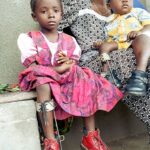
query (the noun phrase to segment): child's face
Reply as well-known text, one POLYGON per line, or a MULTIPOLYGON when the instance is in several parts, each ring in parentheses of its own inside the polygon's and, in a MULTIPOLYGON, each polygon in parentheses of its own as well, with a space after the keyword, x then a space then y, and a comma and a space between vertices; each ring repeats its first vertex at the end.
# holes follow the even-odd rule
POLYGON ((40 24, 41 28, 48 30, 57 30, 57 28, 62 18, 62 8, 61 4, 59 0, 37 0, 36 4, 35 11, 32 15, 35 21, 36 21, 40 24))
POLYGON ((133 6, 133 0, 110 0, 110 7, 113 11, 114 13, 122 15, 126 14, 130 12, 133 6))

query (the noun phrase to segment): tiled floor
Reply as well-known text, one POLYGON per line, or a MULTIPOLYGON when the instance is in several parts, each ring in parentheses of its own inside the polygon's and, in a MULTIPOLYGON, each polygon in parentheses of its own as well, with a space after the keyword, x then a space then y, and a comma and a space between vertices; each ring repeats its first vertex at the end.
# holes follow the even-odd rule
POLYGON ((136 136, 130 137, 116 141, 109 143, 109 145, 111 149, 112 150, 150 150, 149 137, 149 136, 145 134, 140 134, 142 135, 138 135, 136 136))

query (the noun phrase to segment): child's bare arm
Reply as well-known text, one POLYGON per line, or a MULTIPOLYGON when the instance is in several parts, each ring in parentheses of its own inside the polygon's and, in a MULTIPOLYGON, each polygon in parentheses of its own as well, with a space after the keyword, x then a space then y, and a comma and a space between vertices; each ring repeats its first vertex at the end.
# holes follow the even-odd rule
MULTIPOLYGON (((70 60, 66 62, 61 64, 58 66, 52 67, 57 73, 61 74, 69 70, 72 65, 73 65, 73 61, 71 60, 70 60)), ((28 67, 33 67, 38 65, 39 64, 33 63, 28 67)))
POLYGON ((56 72, 60 73, 61 74, 69 70, 74 63, 75 65, 75 61, 71 59, 65 54, 61 51, 58 53, 58 56, 57 63, 61 65, 57 66, 54 68, 56 72))
POLYGON ((54 67, 54 70, 58 73, 62 74, 69 70, 71 67, 72 66, 75 64, 75 61, 71 60, 66 61, 68 62, 63 63, 58 66, 54 67))
POLYGON ((141 34, 144 34, 150 36, 150 23, 149 25, 145 25, 139 32, 139 36, 141 34))
POLYGON ((149 36, 150 34, 150 25, 145 25, 141 30, 137 31, 130 31, 132 32, 128 33, 127 38, 127 40, 132 40, 136 38, 138 36, 142 34, 147 35, 149 36))

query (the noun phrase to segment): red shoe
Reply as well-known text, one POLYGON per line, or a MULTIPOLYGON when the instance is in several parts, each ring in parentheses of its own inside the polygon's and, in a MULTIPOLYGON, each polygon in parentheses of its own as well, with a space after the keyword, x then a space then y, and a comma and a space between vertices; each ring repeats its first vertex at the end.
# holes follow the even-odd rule
POLYGON ((96 131, 92 131, 88 132, 87 136, 83 136, 82 138, 81 147, 83 150, 109 150, 106 145, 102 140, 99 134, 99 130, 94 130, 96 131))
POLYGON ((60 150, 59 146, 59 142, 58 144, 57 140, 51 138, 49 139, 45 138, 44 141, 44 150, 60 150))

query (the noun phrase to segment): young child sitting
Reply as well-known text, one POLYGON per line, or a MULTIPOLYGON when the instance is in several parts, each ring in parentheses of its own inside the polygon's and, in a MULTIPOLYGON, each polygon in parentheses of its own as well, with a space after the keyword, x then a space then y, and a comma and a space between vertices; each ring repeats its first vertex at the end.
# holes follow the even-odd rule
MULTIPOLYGON (((125 50, 132 46, 133 50, 136 60, 136 68, 134 72, 133 70, 131 77, 128 82, 126 88, 126 93, 138 96, 142 96, 146 94, 147 88, 148 76, 146 72, 145 72, 147 67, 150 55, 150 49, 149 45, 150 41, 150 14, 146 11, 144 9, 138 8, 133 8, 133 0, 108 0, 108 4, 113 12, 113 14, 107 19, 109 20, 109 24, 106 28, 108 35, 108 41, 103 43, 99 42, 100 43, 95 43, 95 47, 99 48, 101 54, 101 58, 104 60, 110 60, 109 56, 107 54, 112 51, 115 50, 125 50)), ((105 65, 105 70, 107 70, 106 67, 105 65)))
POLYGON ((55 134, 53 127, 53 119, 56 115, 56 118, 60 120, 65 119, 71 116, 79 116, 84 118, 84 134, 81 143, 81 148, 88 150, 108 150, 106 145, 101 139, 99 134, 99 130, 95 128, 95 123, 94 116, 95 112, 99 110, 110 111, 117 103, 123 96, 121 92, 113 85, 105 79, 98 75, 94 73, 88 68, 82 68, 77 65, 80 57, 81 50, 75 39, 73 37, 61 32, 58 32, 57 28, 62 18, 63 11, 62 8, 61 0, 31 0, 32 17, 35 21, 39 23, 40 27, 40 31, 32 31, 28 33, 23 33, 19 35, 18 42, 18 46, 21 52, 21 58, 22 62, 27 68, 20 73, 19 80, 19 85, 23 91, 28 91, 36 89, 37 93, 37 111, 43 127, 45 139, 44 140, 44 150, 60 150, 60 146, 58 142, 59 137, 55 134))

